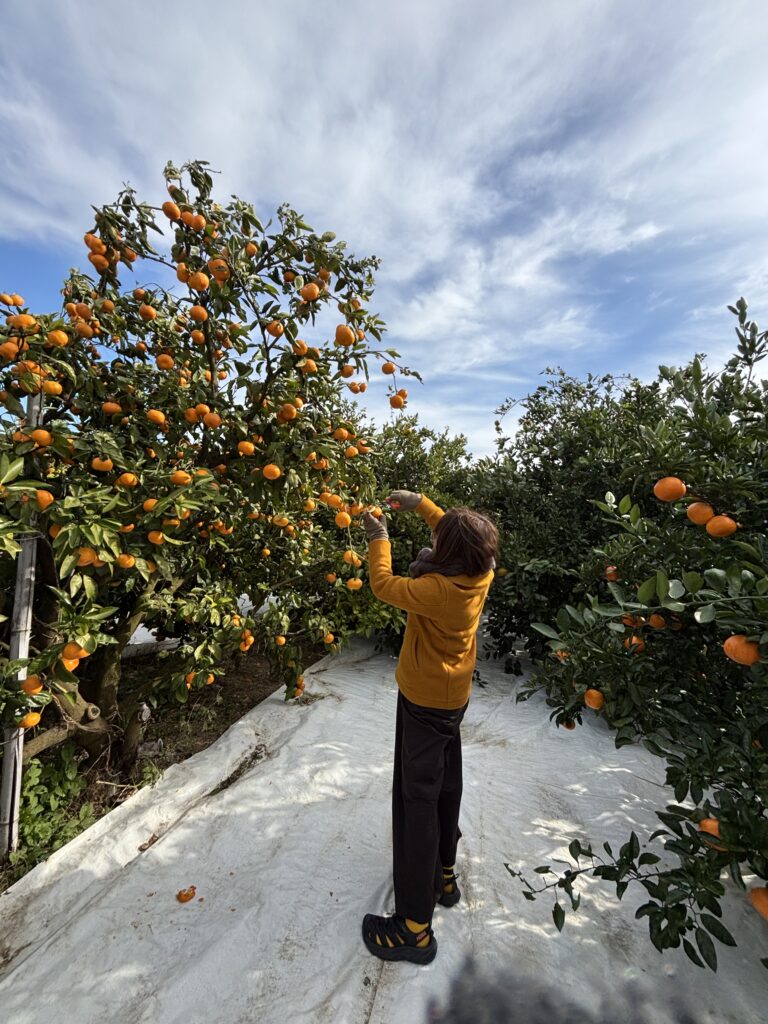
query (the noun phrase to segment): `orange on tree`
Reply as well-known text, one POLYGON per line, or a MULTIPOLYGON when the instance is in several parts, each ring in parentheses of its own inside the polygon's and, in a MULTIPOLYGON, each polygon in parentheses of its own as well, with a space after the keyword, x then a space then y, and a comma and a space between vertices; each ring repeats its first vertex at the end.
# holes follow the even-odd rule
POLYGON ((336 525, 340 528, 344 528, 348 527, 351 523, 351 516, 346 512, 342 511, 337 513, 335 517, 335 521, 336 525))
POLYGON ((395 373, 396 367, 394 363, 390 361, 387 361, 382 364, 381 369, 384 374, 390 375, 395 373))
POLYGON ((162 212, 172 221, 179 220, 181 217, 181 212, 177 204, 171 201, 165 201, 162 205, 162 212))
POLYGON ((720 839, 720 830, 719 819, 715 818, 705 818, 700 820, 697 824, 699 831, 706 833, 720 839))
POLYGON ((705 525, 714 517, 715 513, 713 508, 709 503, 698 501, 692 503, 687 507, 686 514, 689 520, 697 525, 705 525))
POLYGON ((732 535, 738 528, 738 524, 730 517, 726 515, 715 515, 706 522, 705 528, 708 534, 713 537, 726 537, 732 535))
POLYGON ((585 691, 583 700, 586 706, 594 710, 599 710, 605 705, 605 699, 602 692, 594 688, 590 688, 585 691))
POLYGON ((768 887, 764 886, 757 886, 750 889, 748 893, 749 900, 754 909, 758 911, 764 918, 768 919, 768 887))
POLYGON ((302 286, 299 293, 302 299, 306 302, 314 302, 320 297, 320 289, 317 284, 311 282, 302 286))
POLYGON ((42 428, 39 428, 32 431, 30 436, 35 443, 40 447, 47 447, 53 443, 53 436, 49 431, 42 428))
MULTIPOLYGON (((346 347, 353 345, 356 339, 356 335, 353 329, 348 324, 341 324, 336 327, 335 334, 335 340, 337 344, 346 347)), ((352 374, 342 374, 345 376, 349 376, 352 374)))
POLYGON ((62 659, 67 660, 79 660, 89 656, 89 652, 82 647, 81 645, 74 641, 69 641, 64 647, 62 653, 62 659))
POLYGON ((117 556, 116 561, 119 567, 125 569, 129 569, 134 567, 136 561, 134 555, 123 553, 117 556))
POLYGON ((657 481, 653 488, 653 492, 656 498, 662 501, 671 502, 679 500, 685 496, 687 488, 684 482, 677 477, 672 476, 664 477, 657 481))
POLYGON ((196 271, 191 274, 188 279, 188 284, 191 289, 197 291, 204 291, 209 287, 210 283, 209 277, 201 271, 196 271))
POLYGON ((730 636, 723 642, 723 650, 727 657, 733 661, 741 665, 750 666, 755 664, 761 660, 759 645, 757 642, 749 640, 746 635, 740 634, 730 636))
POLYGON ((36 504, 41 512, 49 508, 55 501, 55 497, 50 491, 43 489, 37 489, 35 493, 36 504))
POLYGON ((275 464, 271 463, 263 467, 262 472, 265 478, 271 481, 277 480, 282 474, 282 470, 275 464))
POLYGON ((43 691, 43 687, 39 675, 34 674, 29 676, 22 682, 21 686, 22 692, 28 695, 35 695, 43 691))
POLYGON ((55 329, 48 332, 47 339, 51 346, 56 347, 66 347, 69 343, 69 337, 66 332, 60 329, 55 329))
POLYGON ((187 471, 177 470, 170 475, 170 480, 173 485, 178 487, 185 486, 191 483, 193 478, 187 471))
POLYGON ((623 642, 625 648, 633 654, 642 653, 645 649, 645 642, 641 636, 634 635, 626 638, 623 642))
POLYGON ((40 713, 36 712, 28 712, 19 720, 18 724, 19 728, 26 729, 32 728, 38 725, 41 719, 40 713))
POLYGON ((170 354, 164 353, 157 356, 156 362, 157 367, 162 370, 171 370, 175 364, 174 358, 170 354))
POLYGON ((363 581, 358 578, 351 578, 346 582, 346 586, 349 590, 356 591, 361 589, 363 585, 363 581))

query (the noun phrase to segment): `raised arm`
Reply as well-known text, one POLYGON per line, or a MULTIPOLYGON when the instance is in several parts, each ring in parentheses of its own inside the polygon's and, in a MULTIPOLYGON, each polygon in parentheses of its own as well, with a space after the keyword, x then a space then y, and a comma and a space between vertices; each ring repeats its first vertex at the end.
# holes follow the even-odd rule
POLYGON ((369 577, 371 589, 375 596, 386 603, 407 611, 432 617, 439 614, 447 603, 447 589, 439 576, 425 576, 415 579, 392 575, 391 546, 388 536, 368 541, 369 577))
POLYGON ((433 530, 445 513, 422 493, 403 490, 396 490, 386 499, 388 504, 394 509, 400 511, 414 511, 421 515, 433 530))
POLYGON ((424 518, 430 528, 434 529, 439 521, 445 515, 444 511, 423 494, 419 503, 414 510, 424 518))

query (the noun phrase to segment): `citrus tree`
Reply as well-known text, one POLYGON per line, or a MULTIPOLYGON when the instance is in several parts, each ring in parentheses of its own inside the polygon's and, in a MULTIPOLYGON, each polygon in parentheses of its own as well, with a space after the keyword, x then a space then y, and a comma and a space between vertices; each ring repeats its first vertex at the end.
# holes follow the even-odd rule
POLYGON ((53 312, 29 311, 18 294, 0 294, 6 322, 1 330, 0 561, 4 596, 0 669, 0 714, 4 724, 34 730, 25 743, 26 758, 69 738, 92 754, 117 750, 136 706, 162 687, 184 702, 190 689, 214 684, 225 655, 255 649, 269 656, 289 699, 303 692, 300 651, 311 641, 332 652, 356 626, 356 603, 365 587, 364 536, 355 517, 376 503, 375 453, 360 430, 348 396, 365 390, 371 368, 387 376, 392 409, 405 405, 398 378, 413 372, 397 364, 398 352, 379 348, 385 324, 370 309, 377 258, 356 259, 332 233, 317 234, 288 206, 279 207, 275 223, 262 223, 251 204, 236 197, 218 204, 206 163, 164 168, 168 196, 159 207, 141 202, 129 186, 110 205, 94 210, 93 224, 84 237, 89 272, 73 271, 63 289, 63 308, 53 312), (16 556, 23 538, 36 537, 37 571, 29 658, 8 658, 16 556), (179 639, 175 654, 138 690, 121 694, 121 653, 139 623, 179 639))
POLYGON ((472 473, 471 503, 488 511, 498 523, 501 536, 501 563, 487 603, 488 627, 494 656, 506 657, 509 670, 521 670, 513 653, 523 639, 527 652, 537 658, 545 652, 543 639, 530 624, 547 616, 551 608, 583 598, 586 581, 580 572, 585 550, 602 539, 604 531, 600 510, 583 498, 618 486, 623 471, 625 439, 664 414, 659 382, 646 384, 636 379, 589 375, 583 381, 560 370, 546 369, 547 380, 520 402, 507 400, 497 412, 497 455, 479 460, 472 473), (521 413, 515 434, 509 436, 503 432, 503 418, 519 405, 521 413))
MULTIPOLYGON (((768 500, 768 383, 756 378, 756 367, 768 351, 768 335, 749 319, 744 299, 730 309, 737 316, 738 351, 721 373, 709 372, 699 356, 683 369, 660 368, 666 411, 663 420, 645 424, 625 443, 623 481, 629 491, 618 501, 611 492, 593 503, 604 521, 604 543, 585 558, 583 575, 592 579, 585 600, 559 610, 555 622, 536 624, 549 649, 549 664, 536 675, 523 698, 543 688, 557 724, 573 729, 585 714, 598 714, 615 730, 617 747, 639 739, 667 763, 666 777, 676 801, 658 814, 663 826, 648 839, 662 844, 657 853, 644 849, 634 832, 618 852, 605 847, 606 858, 578 839, 570 845, 576 865, 550 883, 557 893, 563 890, 577 906, 574 882, 584 870, 615 883, 620 898, 630 884, 643 886, 649 898, 637 912, 648 919, 651 939, 660 950, 682 946, 693 962, 717 967, 714 939, 732 946, 736 940, 721 922, 725 872, 744 890, 744 874, 768 881, 768 635, 768 546, 765 535, 768 500), (657 507, 653 518, 641 509, 650 499, 657 507)), ((768 918, 768 887, 759 884, 749 889, 749 901, 768 918)), ((558 902, 554 918, 561 928, 565 914, 558 902)), ((527 882, 529 899, 537 891, 527 882)))

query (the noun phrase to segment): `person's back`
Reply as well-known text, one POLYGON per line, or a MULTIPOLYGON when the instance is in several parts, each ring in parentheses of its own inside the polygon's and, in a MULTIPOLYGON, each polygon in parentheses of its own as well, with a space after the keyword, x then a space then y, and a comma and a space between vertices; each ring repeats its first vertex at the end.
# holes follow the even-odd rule
POLYGON ((396 674, 397 685, 408 700, 422 707, 456 709, 464 706, 469 699, 476 656, 476 636, 487 595, 493 579, 494 554, 498 541, 495 528, 485 516, 465 507, 454 508, 445 513, 426 496, 409 492, 397 492, 407 503, 405 510, 417 512, 433 530, 434 549, 422 549, 410 568, 411 579, 392 575, 389 547, 376 544, 377 537, 369 542, 369 570, 371 590, 381 600, 407 610, 409 614, 396 674))

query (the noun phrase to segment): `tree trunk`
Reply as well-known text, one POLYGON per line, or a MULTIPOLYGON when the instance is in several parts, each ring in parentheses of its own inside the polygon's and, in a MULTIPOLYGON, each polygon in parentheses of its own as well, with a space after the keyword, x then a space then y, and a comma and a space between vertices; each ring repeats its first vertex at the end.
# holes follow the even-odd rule
POLYGON ((132 766, 136 762, 139 744, 144 733, 145 728, 151 717, 150 707, 142 701, 136 708, 126 726, 120 751, 120 767, 124 770, 132 766))
POLYGON ((86 749, 94 760, 110 743, 110 727, 101 717, 99 707, 83 699, 76 686, 60 683, 67 693, 54 693, 52 702, 59 712, 62 720, 58 725, 39 734, 24 743, 23 761, 26 761, 44 750, 60 744, 71 736, 78 745, 86 749), (66 694, 72 694, 73 702, 66 694))
POLYGON ((150 581, 146 589, 128 616, 118 623, 113 634, 116 643, 102 646, 94 655, 88 667, 88 678, 81 685, 81 692, 99 706, 102 716, 106 721, 111 722, 116 718, 118 711, 118 694, 121 675, 121 660, 123 652, 131 637, 142 621, 146 613, 144 598, 154 591, 154 581, 150 581))

